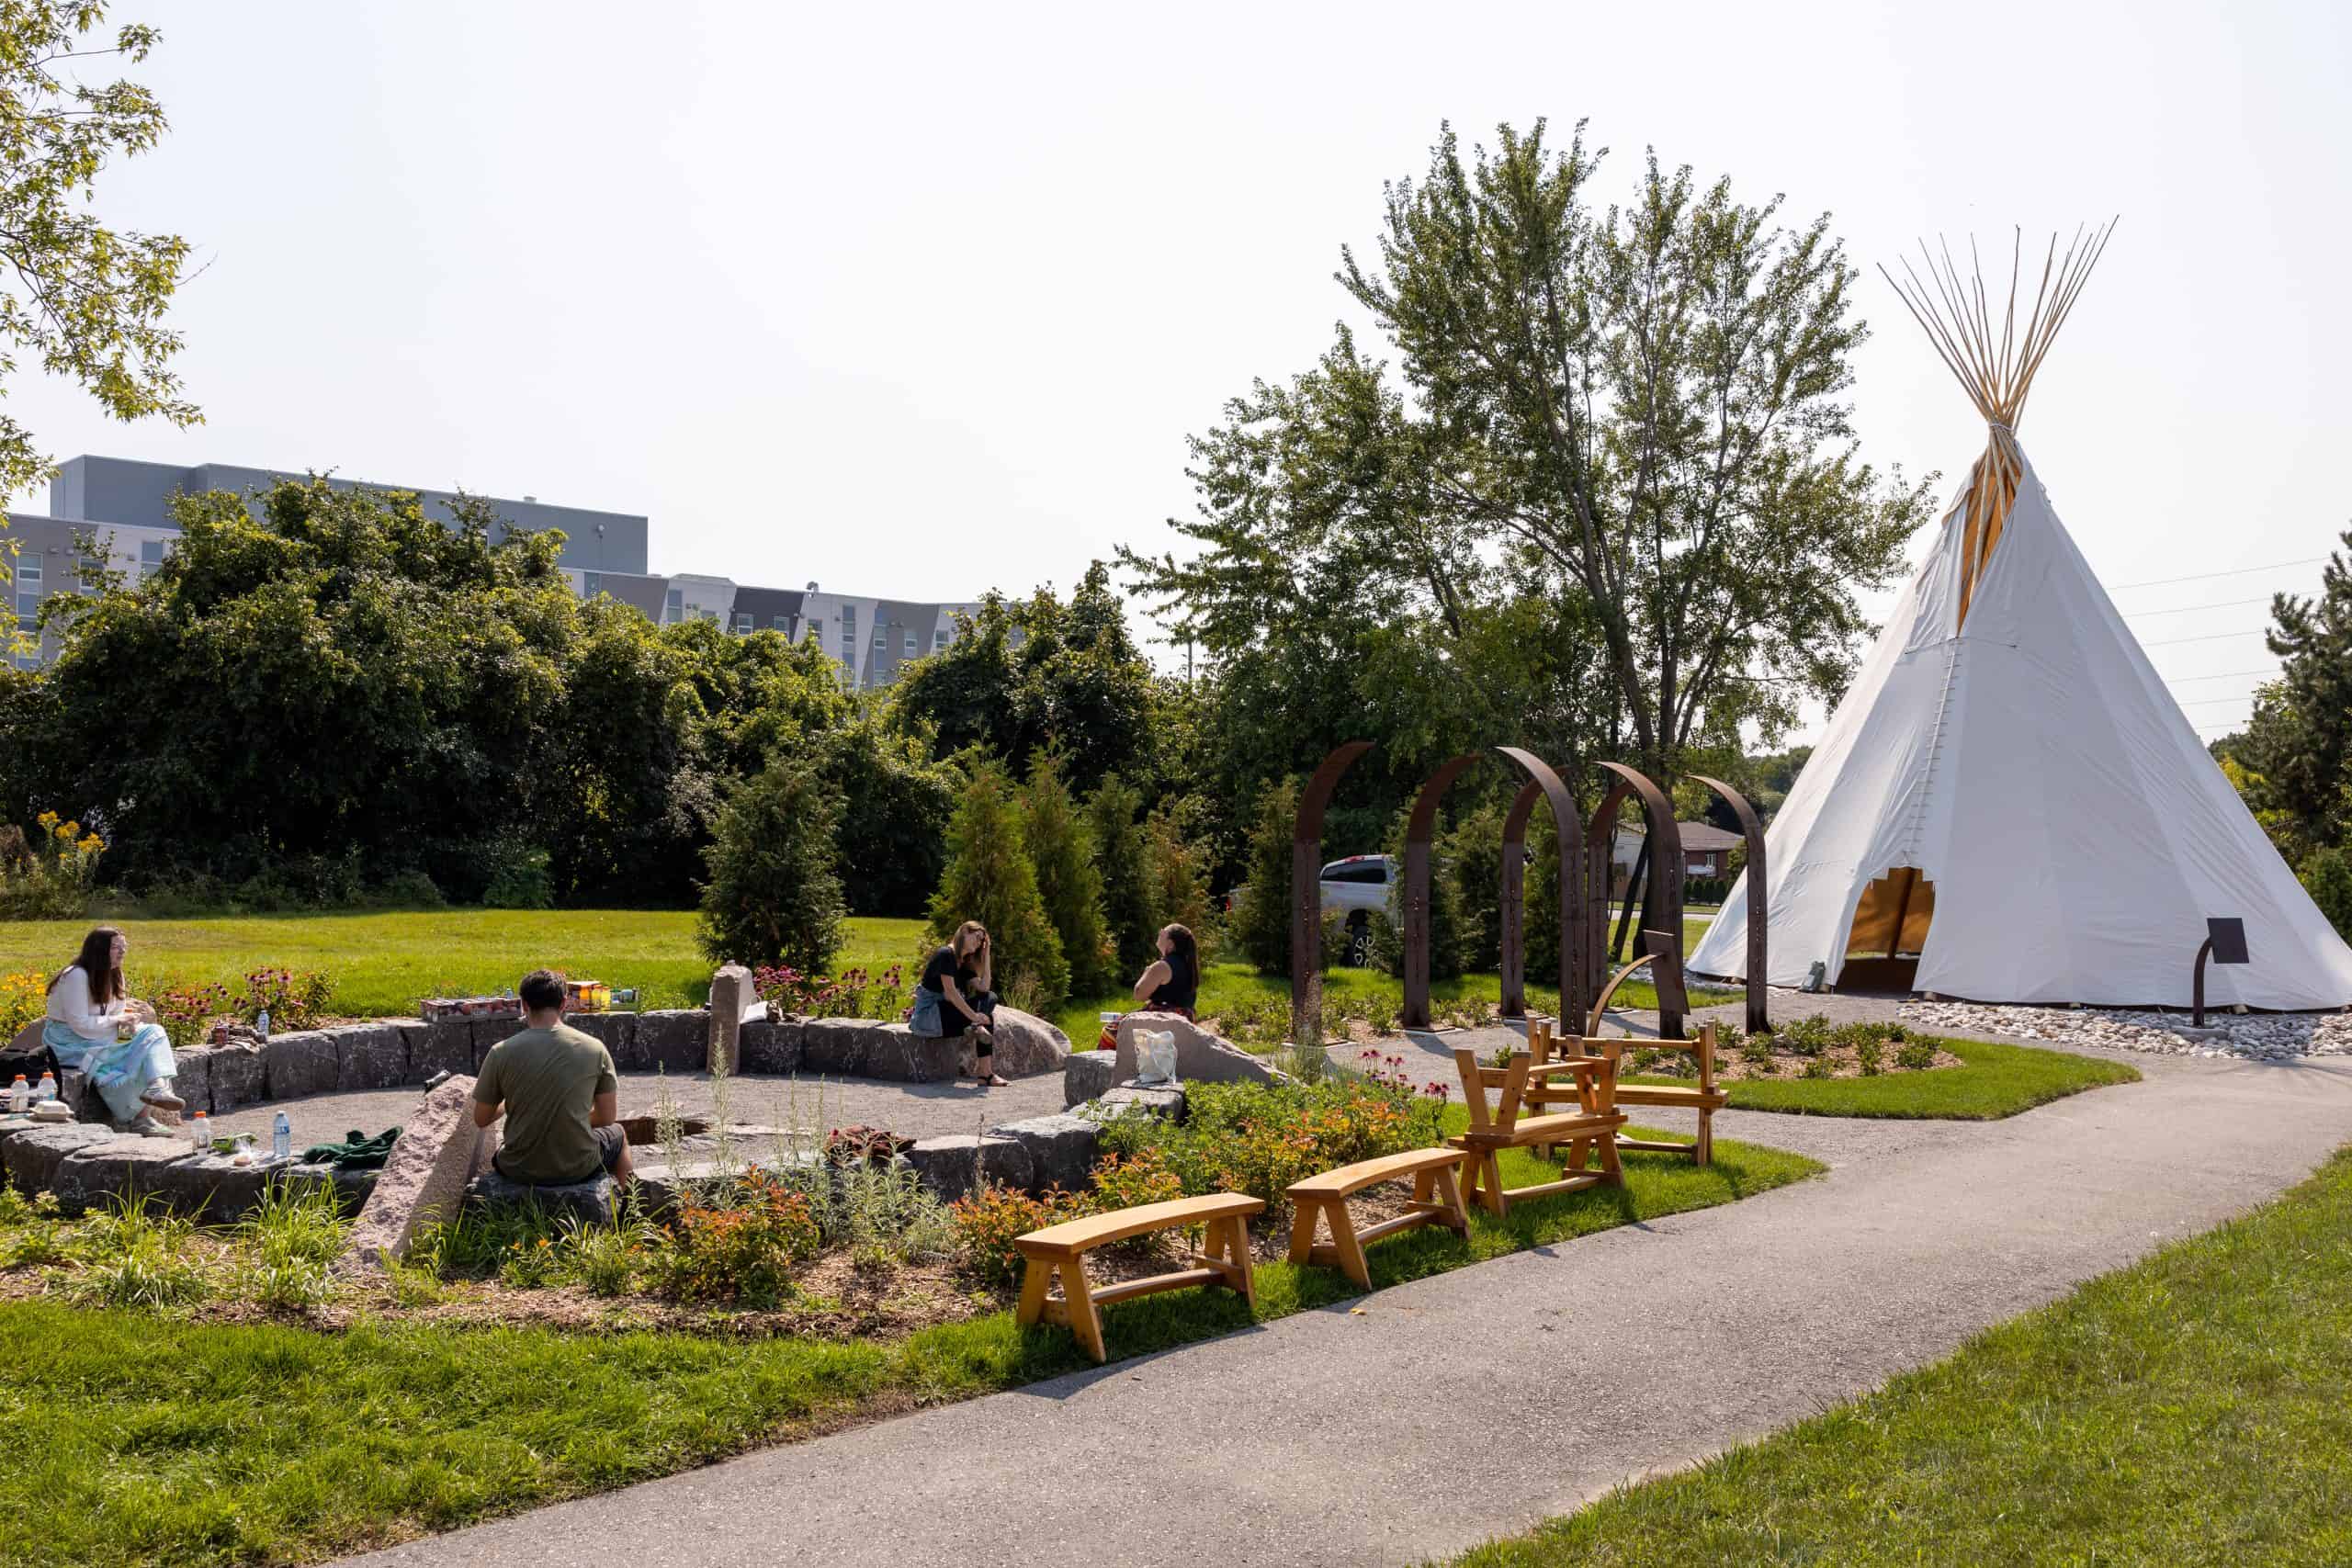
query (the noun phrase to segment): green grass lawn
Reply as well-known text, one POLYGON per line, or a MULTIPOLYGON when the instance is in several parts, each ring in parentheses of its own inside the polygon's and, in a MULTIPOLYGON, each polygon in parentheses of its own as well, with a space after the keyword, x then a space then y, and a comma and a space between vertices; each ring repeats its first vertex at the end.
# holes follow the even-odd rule
MULTIPOLYGON (((467 1330, 367 1321, 338 1334, 291 1326, 201 1325, 134 1311, 84 1311, 41 1302, 0 1305, 0 1403, 8 1439, 0 1449, 0 1494, 18 1505, 17 1523, 0 1533, 0 1563, 9 1568, 283 1562, 323 1558, 665 1474, 732 1453, 920 1405, 947 1403, 1075 1370, 1085 1364, 1066 1329, 1019 1329, 1003 1310, 897 1341, 735 1340, 650 1333, 579 1334, 536 1326, 467 1330)), ((1627 1155, 1627 1189, 1589 1190, 1524 1203, 1502 1224, 1475 1213, 1470 1238, 1418 1229, 1369 1250, 1378 1287, 1634 1222, 1736 1200, 1817 1173, 1821 1166, 1795 1155, 1726 1141, 1707 1170, 1669 1156, 1627 1155)), ((1252 1315, 1230 1292, 1187 1292, 1118 1303, 1104 1314, 1114 1356, 1136 1356, 1246 1326, 1252 1315)), ((1336 1270, 1276 1262, 1257 1267, 1258 1322, 1329 1303, 1355 1293, 1336 1270)), ((1517 1151, 1503 1156, 1506 1182, 1530 1183, 1555 1170, 1517 1151)))
MULTIPOLYGON (((1729 1084, 1730 1106, 1741 1110, 1853 1117, 1996 1120, 2096 1087, 2139 1081, 2141 1074, 2130 1065, 2026 1046, 1941 1039, 1937 1043, 1962 1059, 1962 1066, 1852 1078, 1805 1079, 1789 1077, 1729 1084)), ((1645 1077, 1628 1081, 1664 1083, 1690 1081, 1645 1077)))
POLYGON ((2340 1564, 2352 1561, 2352 1152, 2340 1153, 2312 1179, 2260 1211, 2087 1284, 2062 1302, 1986 1332, 1943 1362, 1894 1380, 1880 1391, 1682 1473, 1623 1489, 1579 1513, 1457 1560, 1466 1568, 1703 1563, 2340 1564))

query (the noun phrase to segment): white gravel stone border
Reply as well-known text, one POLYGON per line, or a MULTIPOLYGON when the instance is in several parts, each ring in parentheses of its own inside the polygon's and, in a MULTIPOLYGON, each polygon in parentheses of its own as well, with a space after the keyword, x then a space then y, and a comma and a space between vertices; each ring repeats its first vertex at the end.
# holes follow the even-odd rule
POLYGON ((2092 1008, 2067 1009, 1915 1000, 1903 1003, 1897 1012, 1902 1021, 1929 1030, 1953 1030, 2167 1055, 2273 1060, 2307 1056, 2352 1055, 2352 1010, 2325 1013, 2236 1014, 2208 1011, 2209 1027, 2201 1032, 2189 1028, 2187 1014, 2092 1008))

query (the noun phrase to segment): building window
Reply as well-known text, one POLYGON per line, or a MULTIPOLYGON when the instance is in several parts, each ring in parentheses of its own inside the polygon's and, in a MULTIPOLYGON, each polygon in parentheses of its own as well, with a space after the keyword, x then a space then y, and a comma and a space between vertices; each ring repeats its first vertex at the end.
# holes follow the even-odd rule
POLYGON ((823 623, 821 618, 812 618, 808 624, 808 641, 821 644, 823 633, 823 623))
POLYGON ((878 653, 887 648, 887 637, 884 632, 877 629, 872 640, 872 648, 878 653))
POLYGON ((85 596, 94 596, 100 591, 95 578, 105 570, 107 563, 105 558, 76 556, 74 591, 85 596))
POLYGON ((677 624, 683 617, 683 591, 674 588, 667 591, 665 594, 664 620, 666 624, 677 624))
POLYGON ((948 647, 950 633, 944 629, 939 629, 934 632, 933 644, 933 651, 943 651, 948 647))
POLYGON ((772 629, 783 635, 789 640, 792 635, 792 629, 787 616, 778 615, 772 618, 772 629))
POLYGON ((854 662, 856 644, 856 611, 854 605, 844 605, 840 621, 840 640, 841 657, 844 662, 854 662))
POLYGON ((918 655, 919 639, 915 632, 910 631, 905 634, 903 641, 903 658, 907 660, 914 660, 918 655))
POLYGON ((601 572, 583 572, 582 578, 582 596, 586 599, 593 599, 603 592, 601 572))
POLYGON ((734 618, 734 628, 737 635, 748 635, 754 630, 754 617, 748 612, 736 612, 734 618))
POLYGON ((162 539, 148 539, 141 541, 140 568, 139 577, 142 581, 151 576, 163 562, 168 542, 162 539))

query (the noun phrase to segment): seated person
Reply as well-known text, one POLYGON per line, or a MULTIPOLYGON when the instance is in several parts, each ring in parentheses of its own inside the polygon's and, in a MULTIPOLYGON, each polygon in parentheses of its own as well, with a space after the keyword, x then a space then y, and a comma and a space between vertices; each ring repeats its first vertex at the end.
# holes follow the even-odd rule
POLYGON ((942 1039, 956 1039, 969 1035, 974 1055, 974 1077, 981 1087, 1004 1087, 1008 1082, 994 1072, 992 1025, 997 998, 992 991, 992 949, 989 934, 980 922, 967 920, 957 929, 950 942, 934 952, 926 964, 919 985, 939 994, 942 1039))
POLYGON ((159 1137, 171 1136, 165 1122, 176 1122, 185 1103, 174 1092, 175 1061, 166 1034, 146 1004, 127 997, 123 968, 129 940, 115 927, 98 927, 87 933, 75 963, 58 973, 49 983, 42 1040, 61 1068, 79 1069, 101 1095, 115 1122, 134 1133, 159 1137))
MULTIPOLYGON (((1132 989, 1140 1011, 1172 1013, 1194 1022, 1199 982, 1198 947, 1193 934, 1182 924, 1171 924, 1162 929, 1157 940, 1160 957, 1146 968, 1132 989)), ((1106 1021, 1097 1048, 1110 1050, 1116 1048, 1116 1022, 1106 1021)))
POLYGON ((495 1044, 485 1056, 475 1085, 473 1114, 477 1127, 489 1128, 503 1112, 507 1124, 493 1164, 499 1174, 518 1184, 536 1186, 571 1185, 591 1181, 601 1170, 625 1181, 634 1176, 624 1129, 617 1122, 617 1077, 608 1051, 599 1041, 561 1022, 567 987, 556 974, 541 968, 525 976, 517 989, 526 1010, 524 1030, 495 1044))

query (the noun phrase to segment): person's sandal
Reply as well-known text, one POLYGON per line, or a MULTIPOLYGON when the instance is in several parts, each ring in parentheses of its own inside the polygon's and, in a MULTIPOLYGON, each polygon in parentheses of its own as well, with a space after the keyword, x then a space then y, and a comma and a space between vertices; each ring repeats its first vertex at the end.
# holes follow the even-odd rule
POLYGON ((172 1129, 167 1127, 153 1113, 142 1111, 124 1127, 125 1133, 151 1138, 171 1138, 180 1135, 172 1129))
POLYGON ((176 1114, 186 1110, 186 1100, 167 1092, 151 1090, 141 1095, 141 1102, 155 1111, 176 1114))

